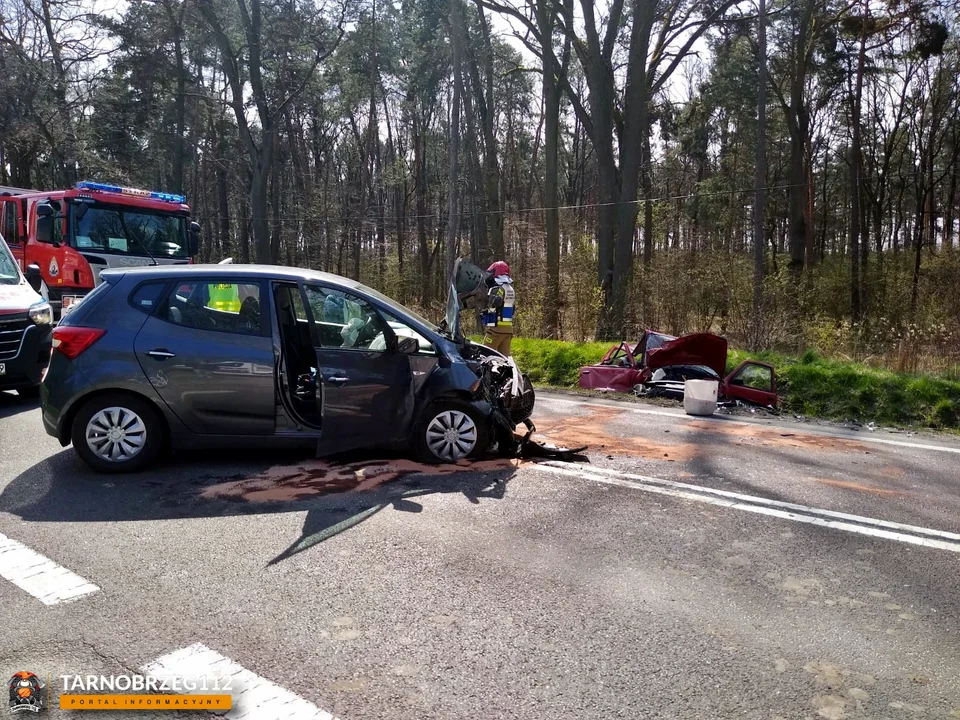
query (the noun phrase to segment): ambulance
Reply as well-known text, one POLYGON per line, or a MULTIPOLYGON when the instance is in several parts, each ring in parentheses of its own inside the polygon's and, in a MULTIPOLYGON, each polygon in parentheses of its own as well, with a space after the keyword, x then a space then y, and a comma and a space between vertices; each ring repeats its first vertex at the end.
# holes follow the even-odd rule
POLYGON ((22 396, 39 396, 39 387, 49 363, 52 344, 53 311, 51 305, 40 295, 41 275, 39 266, 35 264, 29 265, 25 276, 5 241, 0 236, 0 391, 15 390, 22 396))

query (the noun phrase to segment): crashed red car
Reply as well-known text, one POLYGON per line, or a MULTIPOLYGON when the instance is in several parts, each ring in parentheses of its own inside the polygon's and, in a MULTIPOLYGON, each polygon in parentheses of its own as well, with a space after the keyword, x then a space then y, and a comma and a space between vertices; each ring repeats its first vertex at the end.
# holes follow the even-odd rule
POLYGON ((752 360, 743 361, 730 375, 725 375, 727 356, 727 340, 709 332, 676 337, 648 330, 633 347, 626 341, 612 347, 598 364, 580 368, 579 387, 586 389, 617 392, 633 392, 642 396, 657 395, 682 398, 685 381, 691 379, 713 380, 718 382, 718 400, 723 401, 738 401, 766 407, 777 407, 775 370, 772 365, 752 360))

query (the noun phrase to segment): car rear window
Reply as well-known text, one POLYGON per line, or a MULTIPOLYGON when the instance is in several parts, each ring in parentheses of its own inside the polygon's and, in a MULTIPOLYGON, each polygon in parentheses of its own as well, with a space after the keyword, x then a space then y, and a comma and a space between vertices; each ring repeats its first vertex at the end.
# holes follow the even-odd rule
POLYGON ((166 285, 166 281, 150 281, 142 284, 136 288, 130 297, 130 303, 137 309, 147 314, 152 314, 155 310, 160 300, 166 285))

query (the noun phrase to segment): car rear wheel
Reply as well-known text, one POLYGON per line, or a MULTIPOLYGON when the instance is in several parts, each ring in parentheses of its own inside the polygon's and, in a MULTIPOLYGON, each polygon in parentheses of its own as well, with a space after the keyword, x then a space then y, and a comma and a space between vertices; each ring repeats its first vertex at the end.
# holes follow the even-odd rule
POLYGON ((433 402, 422 414, 416 433, 416 450, 418 458, 423 462, 432 464, 445 463, 453 463, 465 458, 475 457, 486 451, 489 445, 489 435, 487 423, 478 411, 468 404, 456 401, 433 402))
POLYGON ((146 467, 156 459, 163 445, 164 426, 158 412, 147 401, 131 395, 112 394, 93 398, 78 411, 73 423, 71 437, 76 452, 92 469, 106 473, 136 472, 146 467))

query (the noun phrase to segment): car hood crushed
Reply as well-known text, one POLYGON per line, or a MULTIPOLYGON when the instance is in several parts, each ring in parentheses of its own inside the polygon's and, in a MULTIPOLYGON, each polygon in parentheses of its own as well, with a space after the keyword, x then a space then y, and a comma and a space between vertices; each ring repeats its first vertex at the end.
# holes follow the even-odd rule
POLYGON ((486 307, 488 290, 494 284, 492 275, 462 258, 457 261, 449 287, 445 318, 440 328, 458 347, 460 353, 480 379, 477 393, 493 407, 493 418, 497 431, 496 449, 499 454, 527 457, 546 457, 568 459, 580 455, 586 448, 563 448, 531 440, 536 429, 531 419, 535 402, 535 392, 528 376, 521 372, 514 360, 482 345, 473 344, 463 333, 462 310, 481 310, 486 307), (526 426, 526 433, 521 437, 516 436, 518 425, 526 426))
POLYGON ((728 345, 726 339, 713 334, 699 333, 684 336, 667 341, 657 348, 647 350, 646 363, 651 370, 678 365, 699 365, 708 367, 721 377, 725 374, 728 345))

